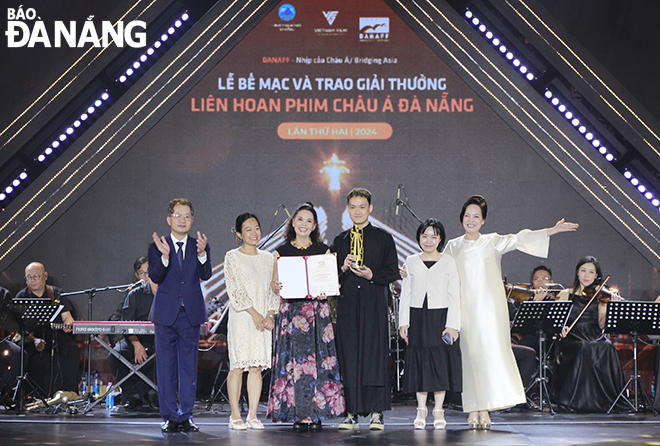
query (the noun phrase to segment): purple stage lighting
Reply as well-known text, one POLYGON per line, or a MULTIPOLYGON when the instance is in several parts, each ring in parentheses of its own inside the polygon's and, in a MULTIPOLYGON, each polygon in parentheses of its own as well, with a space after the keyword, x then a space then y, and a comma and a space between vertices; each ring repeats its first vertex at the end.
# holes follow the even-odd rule
POLYGON ((77 128, 81 126, 81 122, 80 120, 75 120, 77 121, 74 121, 73 125, 76 129, 77 128))
POLYGON ((182 26, 182 22, 181 20, 177 20, 174 25, 175 25, 176 28, 178 28, 182 26))
POLYGON ((544 93, 544 95, 547 99, 551 99, 553 96, 552 92, 548 90, 547 89, 544 93))
POLYGON ((487 29, 485 25, 481 24, 478 28, 480 32, 484 33, 487 29))
POLYGON ((11 194, 13 191, 13 187, 9 186, 7 186, 5 190, 6 194, 11 194))
MULTIPOLYGON (((53 148, 58 148, 60 146, 60 142, 59 141, 55 141, 51 144, 53 148)), ((47 148, 46 151, 48 150, 47 148)))
POLYGON ((100 100, 96 100, 94 104, 96 108, 97 107, 100 107, 102 105, 102 101, 100 100))
POLYGON ((70 127, 66 129, 67 136, 68 135, 69 135, 73 134, 74 130, 74 129, 70 127))
POLYGON ((14 187, 18 187, 20 184, 20 180, 16 179, 14 179, 12 183, 12 184, 14 187))
POLYGON ((493 38, 493 33, 491 31, 487 31, 489 32, 486 32, 485 37, 489 40, 493 38))
POLYGON ((473 13, 470 11, 468 9, 465 13, 465 17, 469 19, 473 17, 473 13))
POLYGON ((85 113, 83 113, 80 118, 82 121, 86 121, 88 119, 88 115, 85 113))
POLYGON ((142 63, 146 62, 147 58, 147 55, 143 54, 140 58, 140 60, 142 63))
POLYGON ((6 199, 6 195, 4 193, 0 193, 0 201, 4 201, 6 199))
POLYGON ((20 176, 19 174, 19 179, 22 180, 26 180, 28 176, 29 175, 25 172, 21 172, 20 176))
POLYGON ((52 154, 53 153, 53 149, 49 147, 45 149, 44 154, 47 156, 52 154))
POLYGON ((135 71, 131 68, 128 68, 126 71, 126 75, 131 76, 134 72, 135 71))
POLYGON ((495 46, 499 46, 500 44, 500 40, 497 38, 493 38, 492 43, 495 46))
POLYGON ((175 28, 174 27, 170 27, 167 32, 171 35, 174 34, 175 30, 175 28))
POLYGON ((106 92, 105 92, 101 95, 101 99, 104 101, 109 99, 109 94, 106 92))
POLYGON ((154 52, 155 52, 153 48, 149 48, 147 51, 147 55, 149 55, 149 56, 154 54, 154 52))
POLYGON ((159 48, 160 48, 162 44, 161 43, 160 41, 156 41, 154 44, 154 48, 158 49, 159 48))
POLYGON ((181 17, 181 18, 183 21, 187 21, 189 17, 189 14, 187 13, 183 13, 181 17))
POLYGON ((65 134, 61 134, 59 137, 59 140, 63 142, 64 141, 68 138, 67 137, 65 134))
POLYGON ((132 66, 133 66, 133 68, 137 70, 141 65, 140 62, 136 61, 137 62, 134 62, 132 66))
POLYGON ((95 108, 91 106, 87 109, 88 114, 93 114, 95 112, 95 108))

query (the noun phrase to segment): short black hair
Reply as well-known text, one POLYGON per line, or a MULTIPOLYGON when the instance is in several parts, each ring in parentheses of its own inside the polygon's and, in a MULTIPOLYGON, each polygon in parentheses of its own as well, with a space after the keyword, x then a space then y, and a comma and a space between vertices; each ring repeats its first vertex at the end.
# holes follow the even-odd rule
POLYGON ((140 256, 134 263, 133 269, 134 267, 134 272, 137 273, 140 267, 144 264, 148 262, 148 257, 144 256, 140 256))
POLYGON ((351 199, 355 197, 363 197, 367 199, 369 205, 371 205, 371 194, 369 190, 365 188, 358 187, 351 190, 347 195, 347 205, 351 199))
POLYGON ((177 205, 184 205, 189 207, 192 215, 194 216, 194 209, 191 201, 185 198, 176 198, 171 201, 168 206, 168 216, 172 215, 174 211, 174 207, 177 205))
POLYGON ((420 236, 425 232, 427 228, 432 227, 435 235, 440 236, 440 242, 437 248, 437 252, 441 252, 444 247, 446 240, 445 231, 444 227, 440 221, 436 219, 429 218, 419 225, 416 234, 416 239, 421 249, 420 236))
POLYGON ((487 217, 487 213, 488 207, 486 201, 484 197, 479 195, 474 195, 469 198, 464 204, 461 210, 459 218, 460 223, 462 224, 464 216, 466 209, 469 205, 477 205, 481 210, 483 220, 485 221, 487 217))
POLYGON ((258 223, 260 227, 260 223, 259 220, 257 216, 251 213, 241 213, 237 218, 236 217, 234 229, 236 233, 242 233, 242 226, 244 222, 252 218, 254 218, 258 223))
POLYGON ((552 272, 550 268, 544 265, 540 265, 536 267, 535 267, 532 272, 530 278, 530 284, 534 283, 533 282, 534 276, 537 271, 547 271, 551 278, 552 278, 552 272))

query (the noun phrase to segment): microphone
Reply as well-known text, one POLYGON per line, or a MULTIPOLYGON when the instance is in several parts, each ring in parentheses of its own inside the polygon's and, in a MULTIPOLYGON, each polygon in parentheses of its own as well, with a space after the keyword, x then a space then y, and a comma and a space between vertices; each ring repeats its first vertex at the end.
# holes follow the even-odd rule
POLYGON ((397 188, 397 197, 396 202, 395 215, 398 216, 399 214, 399 210, 401 202, 400 197, 401 192, 402 184, 399 184, 397 188))
POLYGON ((123 292, 131 291, 133 288, 144 285, 146 283, 144 279, 140 279, 140 280, 134 283, 129 285, 122 289, 119 289, 116 291, 123 292))
POLYGON ((290 217, 291 219, 291 215, 290 213, 284 204, 281 204, 281 206, 284 210, 286 213, 289 219, 290 217))

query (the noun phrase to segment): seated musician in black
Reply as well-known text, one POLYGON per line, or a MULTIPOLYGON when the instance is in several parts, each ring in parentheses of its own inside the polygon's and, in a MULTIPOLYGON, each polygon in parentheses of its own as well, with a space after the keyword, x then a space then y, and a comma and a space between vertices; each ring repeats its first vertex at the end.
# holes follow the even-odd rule
MULTIPOLYGON (((134 264, 134 271, 137 278, 147 282, 131 290, 126 297, 120 311, 122 321, 147 321, 157 287, 155 283, 149 280, 147 257, 139 257, 134 264)), ((122 404, 126 410, 135 410, 140 408, 145 401, 153 410, 157 404, 157 394, 151 387, 138 376, 134 374, 121 384, 122 394, 122 404)), ((130 335, 117 343, 114 349, 133 364, 141 364, 151 355, 155 352, 153 335, 130 335)), ((110 354, 108 360, 113 374, 117 382, 124 378, 129 372, 128 368, 114 355, 110 354)), ((153 360, 139 370, 155 383, 155 361, 153 360)))
MULTIPOLYGON (((27 372, 41 388, 45 394, 49 396, 60 390, 78 392, 78 373, 80 362, 80 350, 70 327, 65 327, 63 331, 46 329, 42 331, 34 331, 26 334, 25 347, 29 358, 27 372)), ((70 325, 74 322, 75 309, 67 297, 61 296, 61 289, 46 283, 48 275, 43 264, 34 261, 25 268, 25 278, 27 286, 16 295, 16 299, 27 298, 48 298, 52 304, 59 304, 65 306, 54 322, 70 325)))

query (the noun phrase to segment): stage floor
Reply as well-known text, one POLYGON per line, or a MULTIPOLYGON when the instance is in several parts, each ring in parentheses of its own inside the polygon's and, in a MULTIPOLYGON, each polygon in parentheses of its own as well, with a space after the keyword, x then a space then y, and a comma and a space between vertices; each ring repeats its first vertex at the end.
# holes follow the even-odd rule
MULTIPOLYGON (((536 445, 543 446, 609 444, 644 445, 660 445, 660 418, 649 414, 593 415, 557 414, 527 410, 515 410, 509 413, 496 412, 491 415, 493 423, 491 431, 468 431, 465 413, 446 409, 447 427, 445 431, 434 431, 431 423, 425 430, 413 430, 412 425, 416 409, 411 405, 398 405, 385 414, 386 429, 381 432, 368 431, 368 420, 360 418, 360 430, 351 432, 337 431, 336 426, 339 420, 325 423, 321 432, 294 433, 290 425, 265 422, 265 431, 234 432, 227 428, 228 404, 216 404, 208 412, 201 403, 195 410, 194 418, 201 431, 197 433, 162 434, 160 428, 160 419, 155 413, 139 413, 116 416, 100 406, 83 415, 56 415, 34 414, 17 415, 12 412, 0 412, 0 446, 60 445, 67 446, 173 445, 180 444, 231 445, 319 445, 442 445, 536 445)), ((260 407, 260 418, 264 418, 265 407, 260 407)), ((430 414, 426 421, 433 423, 430 414)))

